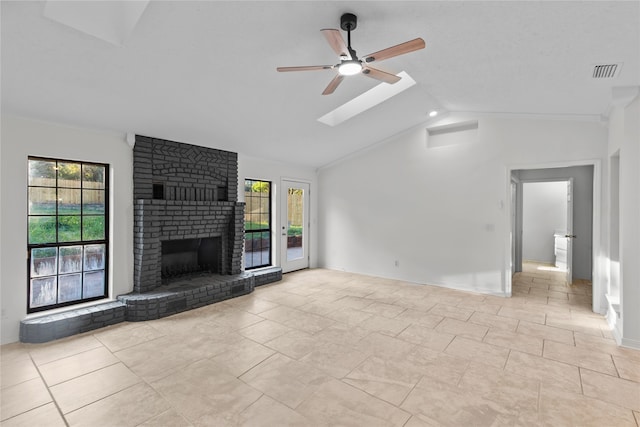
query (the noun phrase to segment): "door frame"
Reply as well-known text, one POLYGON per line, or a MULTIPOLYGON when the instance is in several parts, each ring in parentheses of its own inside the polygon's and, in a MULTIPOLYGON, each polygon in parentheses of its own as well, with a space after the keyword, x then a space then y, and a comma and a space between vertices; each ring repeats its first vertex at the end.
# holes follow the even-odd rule
POLYGON ((282 177, 280 181, 280 191, 279 204, 280 202, 279 216, 280 220, 277 230, 277 235, 279 239, 279 255, 280 263, 283 273, 294 271, 310 267, 311 261, 310 250, 311 246, 310 241, 311 229, 311 182, 307 180, 292 178, 288 178, 282 177), (285 191, 289 183, 305 185, 308 189, 307 193, 304 197, 303 212, 303 221, 306 223, 303 229, 303 245, 306 262, 304 266, 295 266, 292 268, 287 267, 287 244, 285 239, 283 238, 282 231, 287 221, 288 212, 287 211, 287 199, 288 191, 285 191))
POLYGON ((518 201, 512 201, 511 192, 512 172, 516 170, 563 168, 577 166, 593 166, 592 241, 592 284, 593 288, 592 311, 602 314, 606 312, 605 302, 606 278, 604 267, 605 255, 602 251, 601 240, 602 184, 602 168, 600 159, 529 164, 519 164, 509 165, 505 167, 504 192, 507 203, 503 203, 506 208, 504 218, 504 267, 503 273, 504 279, 504 292, 505 296, 511 297, 512 293, 512 247, 511 231, 513 226, 512 221, 512 207, 518 201))

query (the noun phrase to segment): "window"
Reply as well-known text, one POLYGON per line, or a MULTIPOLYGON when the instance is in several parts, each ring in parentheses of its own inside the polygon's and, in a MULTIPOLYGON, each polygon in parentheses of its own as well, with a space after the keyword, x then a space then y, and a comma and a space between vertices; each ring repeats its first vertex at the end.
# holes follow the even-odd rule
POLYGON ((28 312, 35 312, 107 297, 108 233, 108 165, 91 163, 30 157, 28 161, 28 312))
POLYGON ((245 179, 245 269, 250 269, 269 266, 271 262, 271 182, 251 179, 245 179))

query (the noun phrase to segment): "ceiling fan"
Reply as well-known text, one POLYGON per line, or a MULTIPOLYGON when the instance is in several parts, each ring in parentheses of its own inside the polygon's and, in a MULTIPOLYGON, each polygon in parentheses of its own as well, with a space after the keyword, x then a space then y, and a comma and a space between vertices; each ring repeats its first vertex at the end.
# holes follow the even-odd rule
POLYGON ((278 72, 325 70, 337 69, 337 73, 323 92, 322 95, 328 95, 334 92, 345 76, 349 76, 361 73, 371 78, 392 84, 400 80, 399 76, 369 66, 370 62, 379 61, 425 48, 425 41, 421 38, 417 38, 358 58, 355 51, 351 46, 351 31, 357 27, 357 16, 348 12, 341 16, 341 29, 347 31, 348 41, 346 45, 338 29, 325 29, 321 30, 331 47, 340 56, 340 63, 333 65, 305 66, 277 67, 278 72))

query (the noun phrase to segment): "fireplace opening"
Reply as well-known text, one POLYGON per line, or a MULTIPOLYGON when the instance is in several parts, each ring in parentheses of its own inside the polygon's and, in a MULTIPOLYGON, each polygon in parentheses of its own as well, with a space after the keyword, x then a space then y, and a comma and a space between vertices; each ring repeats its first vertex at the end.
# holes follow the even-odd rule
POLYGON ((222 241, 221 237, 211 237, 207 238, 199 238, 176 240, 170 240, 162 241, 161 250, 161 276, 164 282, 169 280, 175 278, 202 273, 207 273, 220 274, 222 267, 222 241))

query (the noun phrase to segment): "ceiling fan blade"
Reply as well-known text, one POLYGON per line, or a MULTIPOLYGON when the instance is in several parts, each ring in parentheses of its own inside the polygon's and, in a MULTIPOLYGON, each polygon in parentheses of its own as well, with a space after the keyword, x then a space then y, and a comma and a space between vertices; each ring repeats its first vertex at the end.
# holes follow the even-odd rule
POLYGON ((332 94, 344 78, 344 76, 340 74, 336 74, 336 75, 325 89, 322 94, 323 95, 327 95, 332 94))
POLYGON ((324 34, 324 35, 334 52, 340 56, 345 56, 351 59, 351 56, 343 38, 339 30, 335 29, 324 29, 320 31, 324 34))
POLYGON ((281 72, 300 71, 311 71, 316 70, 333 69, 335 65, 321 65, 319 66, 303 66, 281 67, 277 67, 277 71, 281 72))
POLYGON ((422 38, 416 38, 416 39, 403 43, 397 45, 365 56, 363 60, 367 63, 375 61, 379 61, 407 53, 425 48, 426 44, 422 38))
POLYGON ((379 80, 391 84, 395 83, 401 80, 401 78, 395 75, 363 64, 363 69, 362 74, 374 79, 379 80))

